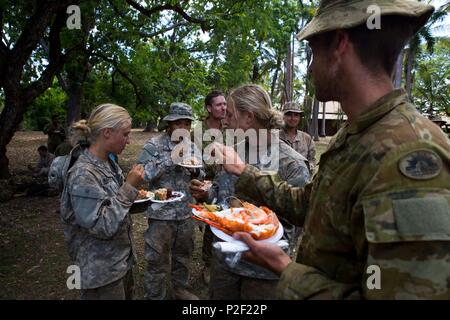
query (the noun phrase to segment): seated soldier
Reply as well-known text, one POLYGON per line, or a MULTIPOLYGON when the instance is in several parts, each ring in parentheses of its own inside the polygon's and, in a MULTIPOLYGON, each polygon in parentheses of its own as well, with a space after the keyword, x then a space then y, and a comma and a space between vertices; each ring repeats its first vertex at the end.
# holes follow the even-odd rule
POLYGON ((48 152, 48 148, 46 146, 42 145, 37 149, 37 150, 39 154, 39 159, 36 167, 34 167, 30 165, 28 167, 32 172, 33 177, 47 177, 48 175, 49 169, 51 164, 55 157, 53 154, 48 152))

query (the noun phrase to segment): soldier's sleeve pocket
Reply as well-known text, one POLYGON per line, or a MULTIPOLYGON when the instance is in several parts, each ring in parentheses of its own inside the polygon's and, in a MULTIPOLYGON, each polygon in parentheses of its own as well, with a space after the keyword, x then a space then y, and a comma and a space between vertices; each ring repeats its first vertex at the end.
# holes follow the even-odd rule
POLYGON ((98 218, 100 209, 103 204, 109 201, 105 192, 94 187, 90 186, 76 186, 71 190, 73 208, 75 213, 76 219, 79 225, 86 228, 90 228, 94 225, 98 218))
POLYGON ((137 163, 141 164, 145 164, 149 161, 155 158, 159 155, 159 153, 155 146, 151 144, 148 144, 143 147, 143 150, 137 160, 137 163))
POLYGON ((421 196, 420 192, 408 197, 401 197, 400 192, 397 194, 393 193, 372 197, 362 202, 364 214, 366 238, 368 242, 375 243, 386 243, 410 241, 450 241, 450 195, 437 193, 426 196, 421 196))

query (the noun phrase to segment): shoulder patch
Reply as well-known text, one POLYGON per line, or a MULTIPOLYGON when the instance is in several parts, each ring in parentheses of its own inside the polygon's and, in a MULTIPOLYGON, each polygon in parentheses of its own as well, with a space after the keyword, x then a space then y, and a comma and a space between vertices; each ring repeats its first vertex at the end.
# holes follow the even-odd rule
POLYGON ((409 178, 417 180, 425 180, 433 178, 437 176, 441 171, 443 166, 442 161, 438 155, 434 152, 430 150, 418 150, 408 154, 399 160, 398 164, 399 168, 403 175, 409 178))

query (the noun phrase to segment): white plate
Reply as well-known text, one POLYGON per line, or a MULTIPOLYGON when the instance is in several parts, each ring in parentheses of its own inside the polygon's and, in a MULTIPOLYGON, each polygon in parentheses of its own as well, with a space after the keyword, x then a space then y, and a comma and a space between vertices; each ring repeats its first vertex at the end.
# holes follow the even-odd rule
POLYGON ((135 200, 134 203, 141 203, 149 201, 154 197, 154 193, 153 192, 149 192, 150 194, 150 196, 146 198, 142 199, 135 200))
POLYGON ((202 168, 203 166, 202 164, 194 165, 190 165, 186 164, 178 163, 178 165, 186 168, 202 168))
MULTIPOLYGON (((243 245, 246 246, 247 245, 243 242, 235 239, 233 237, 214 227, 209 225, 213 234, 217 236, 221 240, 239 245, 243 245)), ((279 223, 279 227, 274 235, 266 239, 261 240, 257 240, 257 241, 270 243, 276 243, 283 237, 284 229, 281 223, 279 223)), ((192 213, 197 216, 201 217, 198 211, 194 209, 192 209, 192 213)), ((242 210, 244 209, 237 208, 233 208, 233 210, 242 210)), ((224 210, 224 211, 228 211, 231 209, 226 209, 228 210, 224 210)))
POLYGON ((150 200, 153 202, 158 203, 167 203, 179 201, 185 196, 183 192, 177 191, 172 191, 172 195, 175 195, 175 197, 171 197, 170 199, 166 200, 155 200, 153 196, 150 200))
MULTIPOLYGON (((220 239, 227 242, 239 245, 247 245, 243 242, 235 239, 231 236, 216 228, 212 226, 210 226, 211 230, 213 233, 215 235, 220 239)), ((279 227, 274 235, 266 239, 261 240, 257 240, 257 241, 270 243, 277 243, 283 236, 284 231, 283 227, 281 223, 279 223, 279 227)))

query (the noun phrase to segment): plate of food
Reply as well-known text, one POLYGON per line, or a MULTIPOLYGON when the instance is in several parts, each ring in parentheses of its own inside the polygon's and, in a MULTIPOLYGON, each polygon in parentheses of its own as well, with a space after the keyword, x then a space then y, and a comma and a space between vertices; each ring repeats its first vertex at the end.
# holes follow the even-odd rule
POLYGON ((281 239, 283 235, 283 228, 276 215, 273 211, 268 208, 263 206, 259 207, 247 202, 242 202, 242 207, 238 208, 231 208, 222 210, 221 206, 204 204, 200 205, 189 205, 193 208, 192 212, 194 218, 210 225, 212 232, 219 238, 227 242, 242 243, 232 237, 233 233, 238 232, 247 232, 256 240, 273 243, 275 243, 281 239))
POLYGON ((184 159, 180 162, 177 164, 180 166, 188 168, 199 168, 203 167, 202 161, 201 160, 194 157, 190 157, 192 158, 186 158, 184 159))
POLYGON ((154 195, 154 197, 152 197, 151 201, 157 203, 164 203, 180 201, 184 196, 184 193, 180 191, 173 191, 172 189, 168 188, 161 188, 153 191, 154 195))
POLYGON ((154 198, 155 194, 153 192, 144 190, 145 189, 140 189, 138 195, 138 196, 134 202, 135 203, 141 203, 149 201, 153 198, 154 198))
POLYGON ((133 203, 131 207, 129 212, 132 213, 138 213, 146 211, 149 204, 151 200, 154 196, 154 192, 143 190, 145 189, 140 189, 137 197, 133 203))

